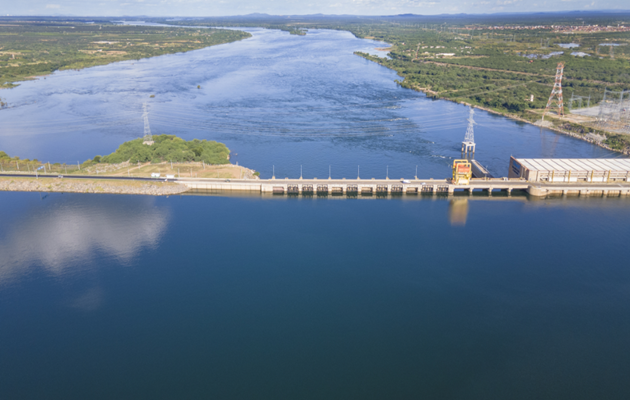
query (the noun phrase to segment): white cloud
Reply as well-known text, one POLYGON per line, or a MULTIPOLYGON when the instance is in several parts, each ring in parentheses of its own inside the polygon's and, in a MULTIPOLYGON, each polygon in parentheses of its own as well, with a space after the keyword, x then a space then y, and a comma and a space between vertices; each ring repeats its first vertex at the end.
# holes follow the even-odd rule
POLYGON ((46 4, 45 8, 48 9, 59 9, 61 6, 57 4, 46 4))
POLYGON ((160 238, 168 223, 168 214, 163 210, 158 210, 151 206, 151 199, 145 199, 130 207, 108 199, 107 203, 97 202, 87 202, 81 207, 48 209, 32 213, 13 226, 3 226, 6 236, 0 238, 0 284, 15 279, 32 271, 35 266, 41 266, 50 274, 62 276, 70 269, 88 269, 93 267, 91 264, 96 254, 106 254, 123 262, 128 262, 144 247, 156 247, 160 238))

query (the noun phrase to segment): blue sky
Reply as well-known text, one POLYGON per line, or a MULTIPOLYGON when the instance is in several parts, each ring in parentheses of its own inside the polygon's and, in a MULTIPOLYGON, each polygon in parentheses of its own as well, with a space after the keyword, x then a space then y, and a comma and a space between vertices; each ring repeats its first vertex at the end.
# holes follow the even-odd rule
POLYGON ((257 0, 20 0, 14 1, 4 0, 0 12, 5 15, 79 15, 94 16, 105 15, 109 16, 130 15, 171 16, 205 16, 242 15, 252 13, 265 13, 277 15, 322 13, 327 14, 384 15, 406 13, 424 14, 518 12, 618 9, 630 9, 629 0, 443 0, 267 0, 263 1, 257 0))

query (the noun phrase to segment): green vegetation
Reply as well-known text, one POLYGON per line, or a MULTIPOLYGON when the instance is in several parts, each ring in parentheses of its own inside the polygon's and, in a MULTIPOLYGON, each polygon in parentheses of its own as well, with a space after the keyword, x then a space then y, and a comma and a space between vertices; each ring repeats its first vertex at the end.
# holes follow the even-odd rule
POLYGON ((0 172, 14 171, 18 171, 31 172, 43 164, 36 159, 31 160, 29 159, 20 159, 20 157, 15 156, 11 157, 5 151, 0 151, 0 172))
POLYGON ((89 23, 85 20, 43 19, 26 21, 6 17, 0 19, 0 87, 14 87, 16 82, 26 80, 36 76, 47 75, 57 70, 78 69, 125 60, 134 60, 166 54, 188 51, 239 40, 252 36, 246 32, 220 29, 189 29, 185 28, 118 25, 103 21, 89 23))
POLYGON ((2 151, 0 151, 0 162, 6 163, 9 162, 14 161, 18 161, 26 163, 28 162, 39 163, 39 161, 35 159, 34 160, 24 159, 20 159, 20 157, 15 156, 13 157, 9 156, 6 152, 2 151))
POLYGON ((150 145, 143 144, 143 139, 137 139, 123 143, 114 153, 103 157, 98 155, 94 159, 86 161, 84 164, 104 163, 111 164, 117 164, 128 161, 134 163, 141 163, 148 162, 157 163, 166 161, 179 162, 201 161, 212 165, 229 164, 229 150, 224 144, 213 141, 201 140, 195 139, 191 141, 187 141, 173 135, 155 135, 153 138, 154 143, 150 145))

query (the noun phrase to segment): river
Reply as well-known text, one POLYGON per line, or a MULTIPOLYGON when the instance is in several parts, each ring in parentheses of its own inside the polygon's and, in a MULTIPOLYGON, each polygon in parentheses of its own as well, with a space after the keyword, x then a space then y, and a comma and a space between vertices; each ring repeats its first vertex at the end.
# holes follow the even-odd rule
MULTIPOLYGON (((77 71, 62 71, 43 79, 23 83, 15 89, 3 91, 2 95, 13 108, 0 111, 0 138, 3 150, 9 154, 42 161, 74 163, 113 152, 121 142, 143 136, 143 103, 147 103, 152 134, 175 134, 187 139, 209 139, 224 142, 233 152, 233 161, 261 172, 261 177, 270 177, 274 169, 277 177, 299 177, 301 165, 304 177, 328 177, 330 170, 333 177, 385 177, 387 173, 396 178, 414 176, 417 165, 419 178, 449 176, 452 160, 459 157, 468 117, 468 107, 450 102, 427 99, 423 94, 397 86, 395 72, 354 55, 354 51, 373 52, 384 43, 358 39, 348 32, 312 30, 304 37, 275 30, 247 29, 254 37, 239 42, 188 52, 135 61, 128 61, 77 71)), ((525 157, 615 157, 620 156, 578 140, 477 110, 475 128, 478 159, 496 176, 506 175, 510 155, 525 157)))
MULTIPOLYGON (((41 399, 213 398, 222 399, 422 398, 437 399, 626 398, 630 390, 630 272, 627 266, 630 212, 626 198, 555 198, 531 201, 528 197, 383 199, 186 196, 163 197, 76 194, 0 193, 0 398, 41 399)), ((49 161, 73 162, 113 151, 122 141, 143 135, 142 104, 147 101, 152 132, 224 141, 233 151, 235 161, 269 175, 298 177, 302 166, 305 177, 354 177, 360 164, 361 178, 414 176, 447 177, 466 129, 467 108, 395 86, 395 73, 352 54, 383 46, 377 42, 356 39, 347 32, 313 31, 302 37, 278 31, 247 28, 253 38, 196 51, 55 74, 2 93, 13 107, 0 112, 0 148, 9 154, 49 161)), ((506 174, 509 156, 619 157, 591 144, 478 111, 476 115, 477 158, 496 175, 506 174)))

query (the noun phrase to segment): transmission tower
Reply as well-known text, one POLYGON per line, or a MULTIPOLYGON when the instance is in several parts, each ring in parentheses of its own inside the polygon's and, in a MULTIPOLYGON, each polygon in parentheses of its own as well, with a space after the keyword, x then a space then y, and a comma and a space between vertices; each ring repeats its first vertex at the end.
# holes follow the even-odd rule
POLYGON ((464 140, 462 143, 462 154, 467 156, 470 155, 474 155, 476 146, 474 139, 474 125, 476 124, 473 117, 474 115, 474 109, 471 107, 469 112, 468 125, 464 140))
POLYGON ((549 110, 555 97, 556 98, 558 109, 558 116, 564 116, 564 111, 562 90, 562 86, 561 84, 563 75, 564 63, 560 62, 557 66, 557 70, 556 75, 555 82, 550 96, 544 112, 542 118, 543 122, 546 114, 549 110))
POLYGON ((616 132, 627 134, 630 133, 630 91, 613 91, 605 89, 603 98, 599 105, 599 109, 598 122, 601 128, 616 132))
POLYGON ((155 143, 153 141, 149 123, 148 115, 147 102, 143 103, 143 109, 144 129, 143 144, 147 145, 151 145, 155 143))

